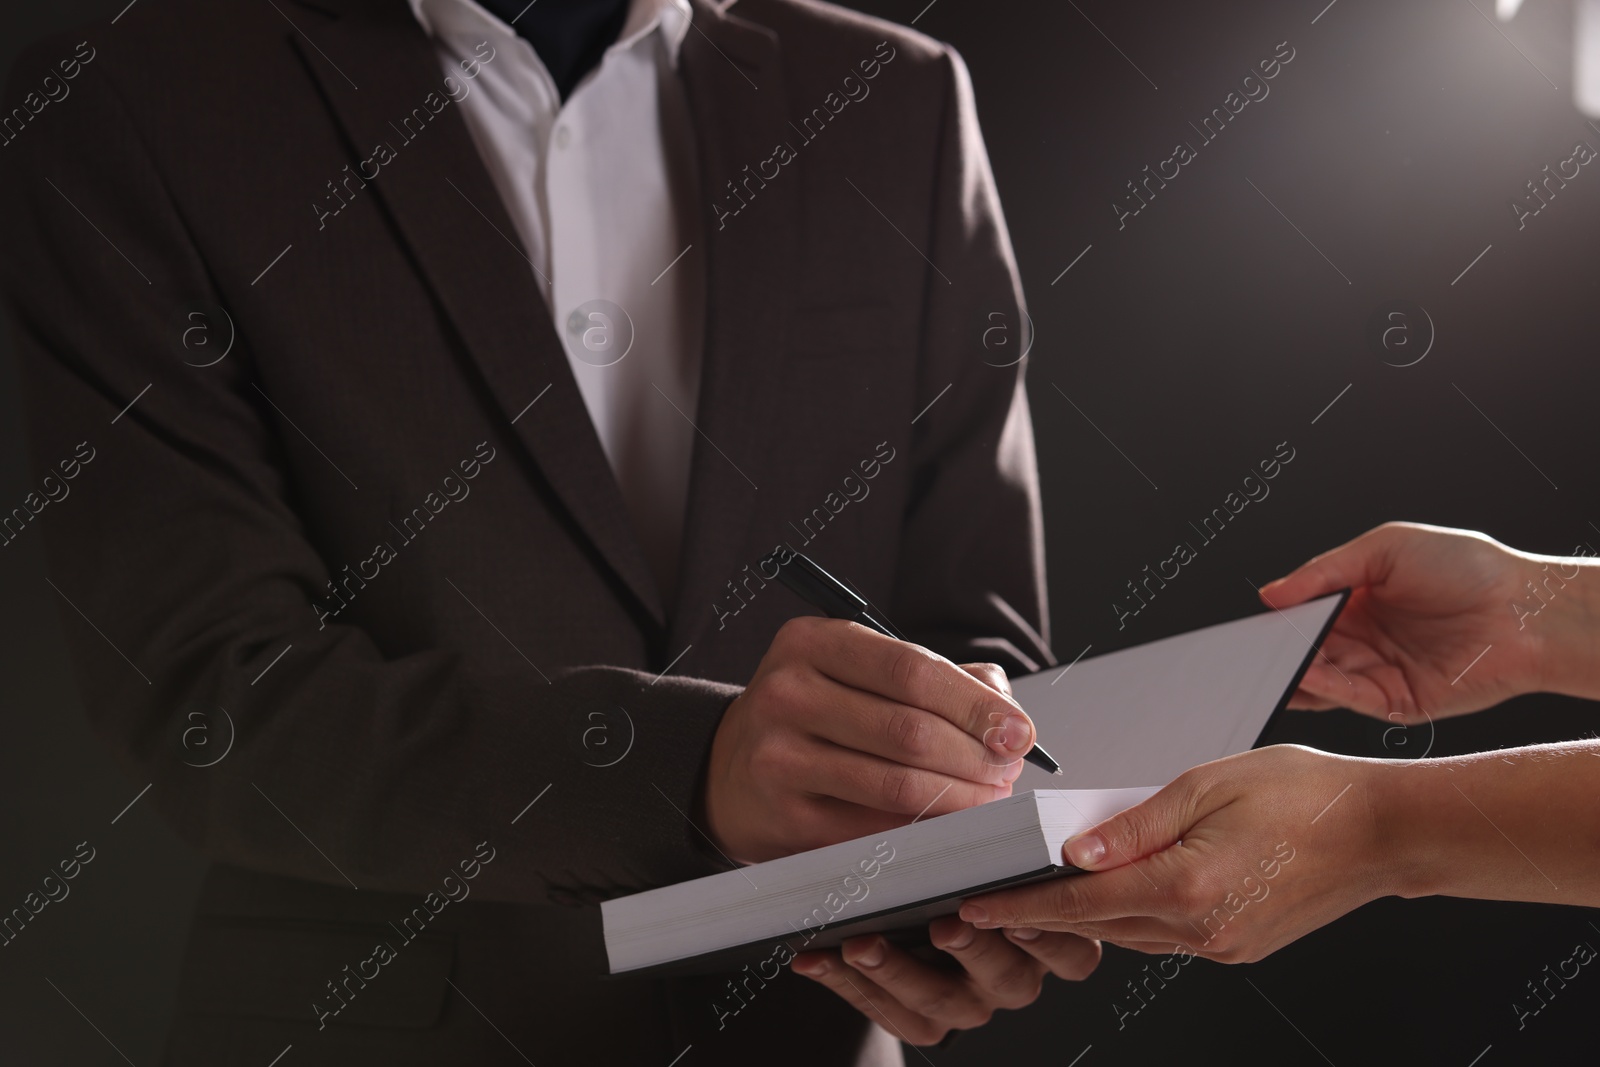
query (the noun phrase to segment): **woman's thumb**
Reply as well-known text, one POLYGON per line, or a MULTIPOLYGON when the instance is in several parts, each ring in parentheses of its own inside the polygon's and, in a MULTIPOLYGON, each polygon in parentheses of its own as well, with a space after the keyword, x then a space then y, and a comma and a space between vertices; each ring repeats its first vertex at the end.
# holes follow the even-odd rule
POLYGON ((1181 777, 1143 801, 1075 836, 1063 844, 1063 857, 1068 864, 1084 870, 1106 870, 1122 866, 1161 851, 1177 842, 1188 828, 1186 824, 1192 807, 1188 801, 1189 784, 1186 777, 1181 777))

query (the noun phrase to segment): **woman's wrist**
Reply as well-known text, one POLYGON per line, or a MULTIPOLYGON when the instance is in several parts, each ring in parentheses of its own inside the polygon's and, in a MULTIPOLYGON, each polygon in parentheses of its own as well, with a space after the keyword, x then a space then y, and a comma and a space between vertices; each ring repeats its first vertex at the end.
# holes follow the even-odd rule
POLYGON ((1552 692, 1589 699, 1600 699, 1600 563, 1579 557, 1542 557, 1544 578, 1538 591, 1548 602, 1537 618, 1524 620, 1529 629, 1536 627, 1538 676, 1529 687, 1532 691, 1552 692))
POLYGON ((1442 783, 1430 761, 1372 760, 1367 761, 1366 790, 1374 828, 1368 861, 1380 891, 1374 896, 1393 895, 1412 898, 1441 893, 1448 880, 1446 869, 1450 858, 1444 844, 1450 839, 1438 823, 1435 791, 1442 783))

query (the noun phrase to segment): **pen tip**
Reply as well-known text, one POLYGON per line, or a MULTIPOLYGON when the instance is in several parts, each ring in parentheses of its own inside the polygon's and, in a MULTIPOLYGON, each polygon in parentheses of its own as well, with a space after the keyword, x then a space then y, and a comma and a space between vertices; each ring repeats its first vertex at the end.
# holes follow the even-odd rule
POLYGON ((1063 776, 1064 772, 1059 766, 1052 773, 1056 776, 1063 776))

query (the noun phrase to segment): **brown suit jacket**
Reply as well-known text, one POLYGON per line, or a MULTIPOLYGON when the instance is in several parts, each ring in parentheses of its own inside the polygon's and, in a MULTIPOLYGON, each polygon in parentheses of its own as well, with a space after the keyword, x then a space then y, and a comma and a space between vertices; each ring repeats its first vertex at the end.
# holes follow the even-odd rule
POLYGON ((20 99, 89 42, 66 96, 27 116, 2 148, 5 282, 16 318, 40 476, 89 443, 67 498, 41 506, 54 581, 79 610, 61 613, 89 716, 173 829, 212 861, 189 939, 168 1063, 266 1063, 292 1042, 294 1064, 667 1063, 692 1044, 690 1063, 849 1064, 866 1038, 867 1024, 824 990, 786 973, 731 994, 726 979, 608 979, 596 900, 726 869, 696 824, 698 783, 718 720, 784 620, 806 609, 754 566, 785 539, 852 581, 910 637, 950 657, 1030 670, 1048 663, 1037 473, 1020 365, 1005 366, 983 331, 1020 325, 1020 290, 964 67, 953 51, 909 30, 803 0, 745 0, 727 11, 698 0, 680 62, 696 129, 708 291, 703 377, 679 595, 664 603, 630 529, 618 491, 511 223, 444 88, 434 51, 402 0, 282 0, 277 4, 142 0, 118 19, 34 46, 17 66, 7 100, 20 99), (312 208, 382 141, 393 155, 332 219, 312 208))

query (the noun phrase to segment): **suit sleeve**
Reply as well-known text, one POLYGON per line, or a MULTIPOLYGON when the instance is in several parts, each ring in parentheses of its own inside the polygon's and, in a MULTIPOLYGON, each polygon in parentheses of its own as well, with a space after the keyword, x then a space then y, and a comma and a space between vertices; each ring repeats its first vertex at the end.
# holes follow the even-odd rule
POLYGON ((998 662, 1011 674, 1034 671, 1055 662, 1049 650, 1041 504, 1031 422, 1024 381, 1025 316, 1018 273, 978 122, 970 80, 961 58, 946 47, 943 58, 945 89, 944 114, 935 168, 935 192, 927 276, 918 407, 926 406, 913 427, 914 482, 907 512, 894 601, 898 621, 908 637, 959 662, 977 660, 998 662))
MULTIPOLYGON (((331 623, 318 630, 310 605, 329 573, 295 504, 276 424, 254 390, 249 338, 241 337, 227 360, 202 372, 184 362, 182 310, 200 299, 221 303, 181 215, 101 61, 84 66, 67 100, 51 107, 0 155, 0 258, 18 344, 38 494, 28 497, 47 545, 48 568, 76 681, 95 730, 115 751, 136 789, 153 782, 148 800, 182 837, 209 858, 252 869, 364 889, 424 893, 487 839, 496 856, 473 890, 493 900, 574 904, 728 869, 691 824, 697 785, 716 725, 739 687, 600 666, 551 673, 550 683, 483 674, 447 648, 388 659, 361 627, 331 623), (625 774, 600 778, 565 744, 566 725, 592 711, 620 707, 632 716, 638 739, 625 774), (219 747, 225 725, 212 709, 225 709, 235 729, 227 757, 206 768, 183 736, 207 713, 219 747)), ((54 53, 40 48, 18 63, 8 98, 37 85, 54 53)))

